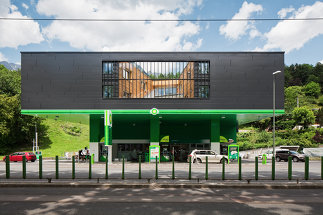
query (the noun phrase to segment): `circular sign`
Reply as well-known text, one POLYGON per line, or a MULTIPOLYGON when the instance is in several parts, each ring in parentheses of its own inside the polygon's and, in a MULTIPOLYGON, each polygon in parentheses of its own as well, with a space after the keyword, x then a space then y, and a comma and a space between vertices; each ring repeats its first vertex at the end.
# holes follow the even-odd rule
POLYGON ((159 114, 159 110, 156 108, 152 108, 150 111, 150 112, 152 115, 156 115, 159 114))

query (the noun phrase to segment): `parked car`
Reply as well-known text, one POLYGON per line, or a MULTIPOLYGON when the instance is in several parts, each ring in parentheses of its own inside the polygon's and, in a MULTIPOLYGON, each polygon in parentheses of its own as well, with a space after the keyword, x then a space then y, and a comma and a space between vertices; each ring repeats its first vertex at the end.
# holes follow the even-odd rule
POLYGON ((217 154, 217 153, 211 150, 193 150, 188 156, 188 160, 187 160, 189 163, 189 157, 191 157, 191 161, 194 163, 199 163, 206 162, 206 157, 208 157, 208 162, 216 162, 221 163, 223 162, 228 163, 228 157, 224 155, 217 154))
POLYGON ((303 154, 299 154, 298 152, 286 150, 279 150, 281 151, 277 151, 276 154, 275 158, 277 162, 280 162, 281 160, 288 161, 288 157, 291 156, 294 163, 295 162, 301 161, 305 162, 305 155, 303 154))
MULTIPOLYGON (((27 157, 26 158, 27 163, 29 161, 33 162, 37 159, 35 154, 31 152, 16 152, 9 155, 9 160, 11 161, 18 162, 16 161, 21 161, 23 160, 23 156, 27 157)), ((6 157, 5 155, 3 159, 5 162, 6 157)))

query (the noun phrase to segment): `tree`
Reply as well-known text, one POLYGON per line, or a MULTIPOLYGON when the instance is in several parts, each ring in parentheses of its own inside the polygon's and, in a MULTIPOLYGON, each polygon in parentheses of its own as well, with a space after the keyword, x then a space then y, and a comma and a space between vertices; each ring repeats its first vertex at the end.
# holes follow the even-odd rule
POLYGON ((321 88, 320 90, 320 85, 318 83, 311 81, 313 82, 308 83, 304 88, 304 91, 307 96, 311 96, 317 98, 318 98, 318 97, 320 94, 321 88))
POLYGON ((321 108, 317 111, 316 116, 316 120, 319 125, 320 123, 320 126, 323 126, 323 108, 321 108))
POLYGON ((295 122, 297 125, 301 125, 306 129, 312 124, 315 122, 315 117, 313 111, 307 107, 298 107, 300 108, 295 108, 292 112, 292 116, 295 121, 295 122))
POLYGON ((286 88, 285 89, 285 109, 287 113, 290 113, 296 106, 297 108, 297 98, 298 96, 300 102, 301 100, 303 103, 305 95, 303 91, 303 87, 299 86, 291 86, 286 88))

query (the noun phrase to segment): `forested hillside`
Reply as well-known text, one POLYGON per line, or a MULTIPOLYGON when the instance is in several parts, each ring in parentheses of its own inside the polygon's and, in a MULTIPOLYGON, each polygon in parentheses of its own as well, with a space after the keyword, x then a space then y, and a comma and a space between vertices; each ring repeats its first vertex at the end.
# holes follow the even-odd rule
MULTIPOLYGON (((311 125, 316 124, 323 126, 323 64, 319 63, 314 66, 307 64, 298 64, 287 66, 285 68, 285 114, 276 117, 276 145, 298 145, 302 147, 317 147, 321 144, 323 144, 323 128, 316 129, 311 125), (291 130, 299 125, 301 129, 299 130, 291 130)), ((272 117, 242 126, 240 127, 244 129, 250 130, 250 132, 238 133, 237 141, 242 149, 249 149, 272 146, 272 117)))

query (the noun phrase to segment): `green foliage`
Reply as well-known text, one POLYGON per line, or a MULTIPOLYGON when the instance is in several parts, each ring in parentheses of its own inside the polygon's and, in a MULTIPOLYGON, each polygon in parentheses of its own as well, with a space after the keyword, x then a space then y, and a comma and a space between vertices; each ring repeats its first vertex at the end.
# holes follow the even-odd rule
POLYGON ((40 139, 46 132, 46 127, 41 124, 41 120, 38 118, 30 116, 24 116, 20 114, 20 81, 21 79, 19 71, 10 71, 1 65, 0 66, 0 154, 3 154, 13 152, 17 148, 31 144, 34 137, 34 133, 35 125, 37 125, 40 139))
POLYGON ((307 96, 311 96, 317 98, 318 98, 318 97, 320 94, 320 85, 318 83, 311 81, 313 82, 308 83, 304 88, 304 91, 307 96))
POLYGON ((303 103, 305 95, 302 89, 304 88, 300 86, 291 86, 286 88, 285 89, 285 109, 287 113, 290 113, 296 106, 297 108, 297 96, 300 102, 301 100, 303 103))
POLYGON ((296 124, 301 125, 306 129, 310 125, 314 123, 315 122, 315 118, 314 114, 312 110, 306 107, 301 107, 299 108, 295 108, 292 112, 292 116, 295 121, 296 124))
POLYGON ((10 71, 7 69, 2 65, 0 65, 0 94, 4 94, 8 96, 13 96, 19 94, 20 94, 21 90, 20 88, 21 76, 19 71, 10 71))
POLYGON ((316 120, 319 125, 320 123, 320 126, 323 126, 323 108, 321 108, 317 111, 316 116, 316 120))

